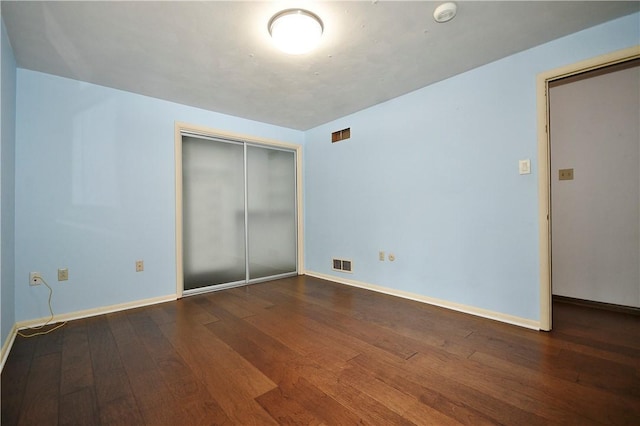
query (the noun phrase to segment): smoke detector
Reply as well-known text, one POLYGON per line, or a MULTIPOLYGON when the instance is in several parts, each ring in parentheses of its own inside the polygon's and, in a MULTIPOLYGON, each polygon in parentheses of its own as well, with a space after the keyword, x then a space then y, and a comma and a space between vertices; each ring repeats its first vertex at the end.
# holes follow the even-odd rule
POLYGON ((439 23, 444 23, 449 21, 453 19, 456 15, 457 11, 457 7, 456 3, 452 2, 448 2, 442 4, 435 9, 433 15, 435 21, 439 23))

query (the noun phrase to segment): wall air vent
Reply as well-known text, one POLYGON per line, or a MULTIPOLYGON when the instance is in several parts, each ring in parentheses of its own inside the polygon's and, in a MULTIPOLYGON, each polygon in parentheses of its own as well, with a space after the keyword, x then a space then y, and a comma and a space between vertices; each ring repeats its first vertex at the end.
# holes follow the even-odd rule
POLYGON ((332 143, 338 142, 350 138, 350 128, 345 128, 347 129, 340 130, 332 133, 332 143))
POLYGON ((336 259, 332 259, 333 265, 333 270, 352 273, 352 261, 350 260, 336 259))

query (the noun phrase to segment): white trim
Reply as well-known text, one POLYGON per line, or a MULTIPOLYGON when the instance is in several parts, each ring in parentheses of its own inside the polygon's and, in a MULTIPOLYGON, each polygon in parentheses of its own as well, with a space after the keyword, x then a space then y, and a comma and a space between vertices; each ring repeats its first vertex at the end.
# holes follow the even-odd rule
MULTIPOLYGON (((145 299, 114 305, 73 312, 65 314, 55 315, 51 322, 52 323, 75 320, 131 309, 168 302, 177 300, 175 295, 168 295, 153 298, 145 299)), ((49 319, 49 317, 45 317, 37 319, 24 321, 16 323, 15 328, 19 330, 44 325, 49 319)))
POLYGON ((552 319, 551 300, 551 290, 550 237, 550 187, 549 170, 550 166, 549 141, 547 129, 548 118, 547 97, 548 83, 546 79, 539 76, 537 83, 538 134, 538 206, 539 228, 539 263, 540 285, 539 291, 540 305, 540 323, 541 329, 547 331, 551 330, 552 319))
POLYGON ((181 132, 193 133, 195 135, 203 135, 209 137, 227 139, 246 142, 266 146, 275 146, 291 150, 298 150, 302 146, 297 144, 284 142, 277 140, 244 134, 225 131, 191 124, 183 122, 175 122, 175 127, 178 134, 181 132))
POLYGON ((551 265, 550 188, 550 142, 547 130, 549 123, 549 108, 547 96, 549 82, 574 75, 635 59, 640 58, 640 44, 633 47, 603 55, 574 64, 541 73, 537 77, 537 106, 538 128, 538 207, 539 222, 540 290, 540 330, 550 331, 552 327, 552 298, 551 265))
POLYGON ((305 274, 309 276, 351 286, 357 287, 377 292, 420 302, 445 308, 481 317, 535 330, 540 330, 540 322, 533 320, 519 317, 462 304, 434 298, 400 290, 390 288, 349 279, 332 276, 312 271, 306 271, 305 274))
POLYGON ((275 148, 281 148, 295 152, 296 170, 296 193, 297 249, 297 257, 298 275, 302 275, 304 270, 303 203, 303 184, 302 161, 303 149, 302 145, 249 135, 234 133, 176 121, 174 129, 175 177, 175 209, 176 227, 175 231, 176 241, 176 298, 183 298, 184 286, 183 278, 184 274, 182 252, 183 254, 182 215, 182 132, 209 137, 220 138, 240 141, 251 144, 275 148))
POLYGON ((183 297, 184 286, 183 255, 183 238, 182 234, 183 222, 182 211, 183 213, 182 198, 182 189, 183 185, 182 178, 182 130, 187 127, 181 123, 176 122, 174 129, 174 147, 175 169, 175 221, 176 273, 176 297, 179 298, 183 297))
POLYGON ((16 337, 17 333, 17 329, 16 324, 14 324, 2 347, 1 356, 0 369, 0 373, 3 369, 7 359, 16 337))
MULTIPOLYGON (((74 312, 65 314, 57 315, 50 321, 53 323, 81 319, 104 314, 146 306, 163 303, 177 300, 175 295, 164 296, 139 300, 137 301, 74 312)), ((18 330, 39 326, 44 324, 49 321, 49 317, 45 317, 38 319, 23 321, 14 324, 9 335, 4 343, 2 347, 0 373, 3 369, 14 342, 18 330)))

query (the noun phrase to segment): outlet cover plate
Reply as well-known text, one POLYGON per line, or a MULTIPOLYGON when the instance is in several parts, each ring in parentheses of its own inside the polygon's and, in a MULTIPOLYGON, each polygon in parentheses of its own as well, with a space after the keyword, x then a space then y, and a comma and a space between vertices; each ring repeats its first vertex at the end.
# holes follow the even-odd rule
POLYGON ((568 169, 560 169, 559 172, 559 180, 573 180, 574 178, 574 170, 575 169, 572 168, 568 169))
POLYGON ((59 268, 58 271, 58 281, 65 281, 69 279, 68 272, 68 268, 59 268))
POLYGON ((39 272, 30 272, 29 275, 29 284, 32 286, 37 286, 42 284, 42 280, 41 276, 39 272))

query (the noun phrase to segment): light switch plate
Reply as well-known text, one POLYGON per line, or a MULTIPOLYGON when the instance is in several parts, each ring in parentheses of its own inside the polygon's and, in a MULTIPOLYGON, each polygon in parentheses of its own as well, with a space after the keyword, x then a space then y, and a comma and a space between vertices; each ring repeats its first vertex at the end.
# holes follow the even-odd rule
POLYGON ((524 160, 519 160, 519 173, 520 175, 529 174, 531 173, 530 159, 526 159, 524 160))

